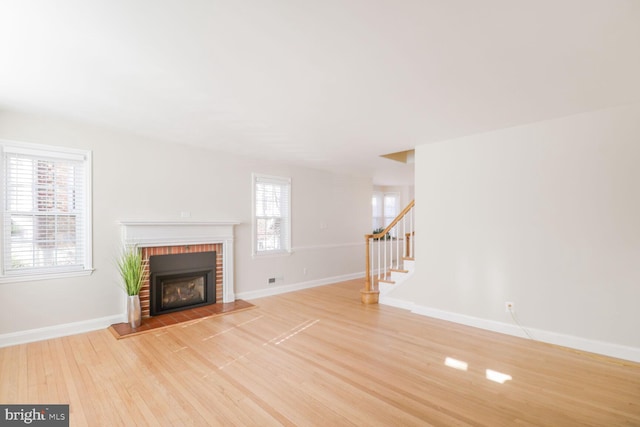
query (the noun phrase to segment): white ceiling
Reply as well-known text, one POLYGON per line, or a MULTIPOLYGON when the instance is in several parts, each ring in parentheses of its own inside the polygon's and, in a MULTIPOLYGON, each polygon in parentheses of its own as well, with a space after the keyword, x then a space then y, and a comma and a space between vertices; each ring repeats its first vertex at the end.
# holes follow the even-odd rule
POLYGON ((404 179, 407 166, 377 156, 411 148, 424 143, 618 105, 640 101, 640 1, 636 0, 269 0, 0 0, 0 109, 38 112, 90 122, 163 140, 293 162, 318 168, 372 175, 377 184, 394 184, 404 179))

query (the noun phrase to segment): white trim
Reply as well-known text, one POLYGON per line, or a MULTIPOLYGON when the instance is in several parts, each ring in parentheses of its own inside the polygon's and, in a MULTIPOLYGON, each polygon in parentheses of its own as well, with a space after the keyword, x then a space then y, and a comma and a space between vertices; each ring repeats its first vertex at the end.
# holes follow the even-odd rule
POLYGON ((10 275, 0 276, 0 285, 9 283, 24 282, 36 281, 41 280, 60 279, 64 278, 77 277, 88 276, 92 274, 95 269, 85 269, 87 270, 70 271, 66 272, 52 273, 39 274, 25 275, 10 275))
POLYGON ((360 272, 344 275, 331 277, 293 284, 267 288, 254 291, 243 292, 236 294, 236 298, 246 300, 271 296, 287 293, 295 291, 317 287, 360 278, 364 278, 364 272, 360 272))
POLYGON ((223 259, 223 303, 226 303, 235 301, 234 268, 234 239, 227 239, 222 243, 223 259))
POLYGON ((221 243, 234 238, 233 227, 241 222, 231 221, 212 221, 202 222, 180 221, 156 221, 124 220, 119 222, 123 229, 123 243, 127 245, 135 245, 149 247, 194 244, 221 243))
POLYGON ((292 230, 292 215, 291 211, 292 205, 292 179, 287 177, 268 175, 253 172, 251 175, 252 182, 251 187, 251 206, 252 228, 251 253, 253 258, 258 258, 267 255, 289 255, 292 251, 292 245, 293 239, 291 234, 292 230), (285 230, 287 241, 280 244, 286 247, 279 250, 267 250, 259 251, 257 248, 257 227, 256 204, 256 183, 270 183, 287 187, 287 199, 286 226, 285 230))
POLYGON ((208 244, 222 244, 223 250, 223 271, 222 275, 223 295, 223 302, 226 303, 235 301, 234 280, 234 226, 241 223, 234 221, 208 221, 204 222, 184 221, 152 221, 129 220, 119 222, 122 227, 122 240, 124 245, 144 247, 176 246, 183 245, 208 244))
POLYGON ((381 293, 379 299, 379 303, 385 305, 392 306, 398 308, 404 309, 409 311, 413 311, 415 305, 408 301, 398 299, 385 296, 381 293))
MULTIPOLYGON (((106 328, 114 324, 119 323, 126 322, 126 313, 78 322, 16 332, 0 335, 0 348, 15 345, 78 334, 106 328)), ((281 294, 326 285, 333 284, 343 281, 356 279, 364 277, 364 272, 356 273, 304 282, 298 284, 281 286, 236 294, 235 297, 247 300, 281 294)), ((233 251, 233 246, 226 246, 224 250, 226 256, 227 251, 233 251)), ((227 292, 233 292, 232 289, 227 292)))
POLYGON ((291 256, 293 253, 293 251, 270 251, 265 253, 259 252, 261 253, 252 254, 252 259, 257 259, 274 257, 280 257, 291 256))
MULTIPOLYGON (((0 169, 1 173, 0 184, 2 195, 0 205, 3 217, 7 211, 4 202, 5 179, 4 161, 6 153, 24 155, 47 158, 62 159, 83 163, 84 174, 83 179, 84 202, 82 216, 84 241, 82 270, 70 270, 64 271, 64 266, 58 266, 60 271, 48 272, 46 268, 38 268, 28 269, 37 272, 32 273, 12 268, 10 272, 6 272, 5 259, 7 253, 5 243, 0 252, 0 284, 61 278, 88 275, 93 272, 93 225, 92 221, 93 217, 92 209, 93 191, 92 179, 93 173, 93 154, 91 150, 73 148, 0 139, 0 169)), ((0 236, 4 235, 4 225, 0 236)))
POLYGON ((84 220, 85 224, 85 235, 84 237, 86 270, 90 270, 93 271, 93 213, 92 209, 93 203, 93 183, 92 179, 93 175, 93 155, 92 151, 85 151, 85 177, 84 181, 85 187, 84 192, 85 190, 85 216, 84 220))
POLYGON ((351 247, 358 246, 365 246, 365 241, 358 243, 352 243, 332 244, 320 245, 300 246, 292 248, 292 252, 298 252, 307 251, 320 250, 335 249, 351 247))
POLYGON ((31 143, 19 141, 3 139, 0 139, 0 143, 3 147, 3 151, 16 154, 37 155, 41 155, 43 151, 48 152, 48 157, 61 158, 69 158, 71 155, 75 156, 73 160, 80 161, 87 160, 85 156, 91 151, 89 150, 56 146, 43 144, 31 143))
POLYGON ((77 322, 58 325, 16 332, 0 335, 0 348, 10 346, 38 341, 89 332, 106 328, 113 324, 126 321, 126 313, 117 315, 77 322))
MULTIPOLYGON (((640 348, 626 346, 594 340, 543 330, 527 327, 528 332, 538 341, 579 350, 640 363, 640 348)), ((413 313, 456 323, 523 338, 527 338, 526 334, 516 325, 474 317, 418 305, 413 303, 392 298, 380 298, 380 303, 409 310, 413 313)))

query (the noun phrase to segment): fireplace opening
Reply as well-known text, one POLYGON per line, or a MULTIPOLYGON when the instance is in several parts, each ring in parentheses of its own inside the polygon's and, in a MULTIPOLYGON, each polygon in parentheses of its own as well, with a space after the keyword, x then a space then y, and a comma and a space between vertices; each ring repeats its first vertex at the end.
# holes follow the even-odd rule
POLYGON ((150 312, 151 316, 212 304, 216 302, 216 285, 215 281, 216 273, 216 252, 193 253, 166 255, 157 255, 149 257, 150 285, 150 312))
POLYGON ((205 288, 206 276, 198 276, 188 277, 180 275, 176 278, 167 275, 161 284, 162 294, 162 301, 161 303, 162 309, 169 309, 188 305, 199 304, 206 301, 205 288))

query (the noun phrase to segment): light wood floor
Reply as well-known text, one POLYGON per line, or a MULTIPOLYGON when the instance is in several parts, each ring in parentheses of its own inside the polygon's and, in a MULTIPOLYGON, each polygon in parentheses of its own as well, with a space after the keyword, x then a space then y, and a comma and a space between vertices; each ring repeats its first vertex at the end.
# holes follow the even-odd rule
POLYGON ((165 426, 204 425, 391 426, 433 425, 448 426, 640 426, 640 365, 457 325, 416 315, 388 306, 361 306, 359 291, 362 279, 278 296, 251 300, 258 308, 117 341, 107 330, 0 349, 0 403, 70 403, 71 425, 142 425, 165 426), (487 368, 513 377, 502 385, 486 379, 487 368), (444 365, 447 357, 468 363, 466 372, 444 365))

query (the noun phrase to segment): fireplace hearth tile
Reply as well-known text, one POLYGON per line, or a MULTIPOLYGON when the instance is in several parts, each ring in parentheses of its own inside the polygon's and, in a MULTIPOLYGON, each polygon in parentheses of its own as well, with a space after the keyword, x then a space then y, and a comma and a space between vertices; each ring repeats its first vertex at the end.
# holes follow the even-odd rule
POLYGON ((130 327, 128 323, 121 323, 110 325, 109 329, 116 339, 120 339, 138 335, 152 331, 155 331, 176 325, 214 317, 239 311, 255 308, 254 305, 243 300, 237 300, 230 303, 218 303, 192 309, 188 309, 177 312, 169 313, 156 316, 143 318, 141 326, 135 329, 130 327))
POLYGON ((182 311, 179 312, 177 312, 171 313, 171 318, 176 320, 176 322, 182 322, 195 319, 192 315, 191 317, 186 314, 182 311))

